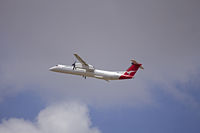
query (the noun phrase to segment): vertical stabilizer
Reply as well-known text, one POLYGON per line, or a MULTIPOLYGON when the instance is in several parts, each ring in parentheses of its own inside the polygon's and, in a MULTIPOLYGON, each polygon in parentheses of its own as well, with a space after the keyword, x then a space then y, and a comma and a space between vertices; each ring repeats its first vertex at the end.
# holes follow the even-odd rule
POLYGON ((141 66, 143 65, 139 63, 134 60, 131 60, 132 64, 120 78, 121 79, 129 79, 133 78, 135 74, 138 70, 140 68, 141 69, 145 69, 141 66))

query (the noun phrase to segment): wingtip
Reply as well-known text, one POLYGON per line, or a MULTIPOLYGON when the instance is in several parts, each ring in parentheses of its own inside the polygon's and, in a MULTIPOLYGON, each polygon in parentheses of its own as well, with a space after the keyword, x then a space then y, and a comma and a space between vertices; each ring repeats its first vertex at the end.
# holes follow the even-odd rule
POLYGON ((75 53, 74 52, 74 56, 77 57, 79 55, 75 53))

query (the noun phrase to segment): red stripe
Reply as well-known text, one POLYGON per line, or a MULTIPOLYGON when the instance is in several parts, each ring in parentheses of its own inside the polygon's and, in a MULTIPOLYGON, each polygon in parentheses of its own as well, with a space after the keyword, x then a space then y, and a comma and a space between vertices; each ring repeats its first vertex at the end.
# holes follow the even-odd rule
POLYGON ((138 69, 141 65, 142 64, 132 64, 123 75, 120 76, 119 79, 129 79, 133 78, 133 77, 137 71, 138 69))

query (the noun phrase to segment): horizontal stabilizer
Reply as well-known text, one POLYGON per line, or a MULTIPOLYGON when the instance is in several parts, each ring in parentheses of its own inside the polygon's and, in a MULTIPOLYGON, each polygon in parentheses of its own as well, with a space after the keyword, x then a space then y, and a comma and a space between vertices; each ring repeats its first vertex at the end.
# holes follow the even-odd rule
POLYGON ((142 65, 142 64, 139 63, 135 60, 131 60, 133 64, 137 64, 141 66, 138 68, 143 69, 144 69, 142 65))

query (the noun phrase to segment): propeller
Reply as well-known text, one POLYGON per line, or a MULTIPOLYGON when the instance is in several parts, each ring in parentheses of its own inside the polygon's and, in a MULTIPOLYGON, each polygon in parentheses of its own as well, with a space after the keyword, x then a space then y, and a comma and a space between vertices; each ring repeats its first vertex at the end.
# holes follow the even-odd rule
POLYGON ((75 69, 76 65, 75 66, 76 62, 76 60, 72 65, 73 67, 73 71, 75 69))

